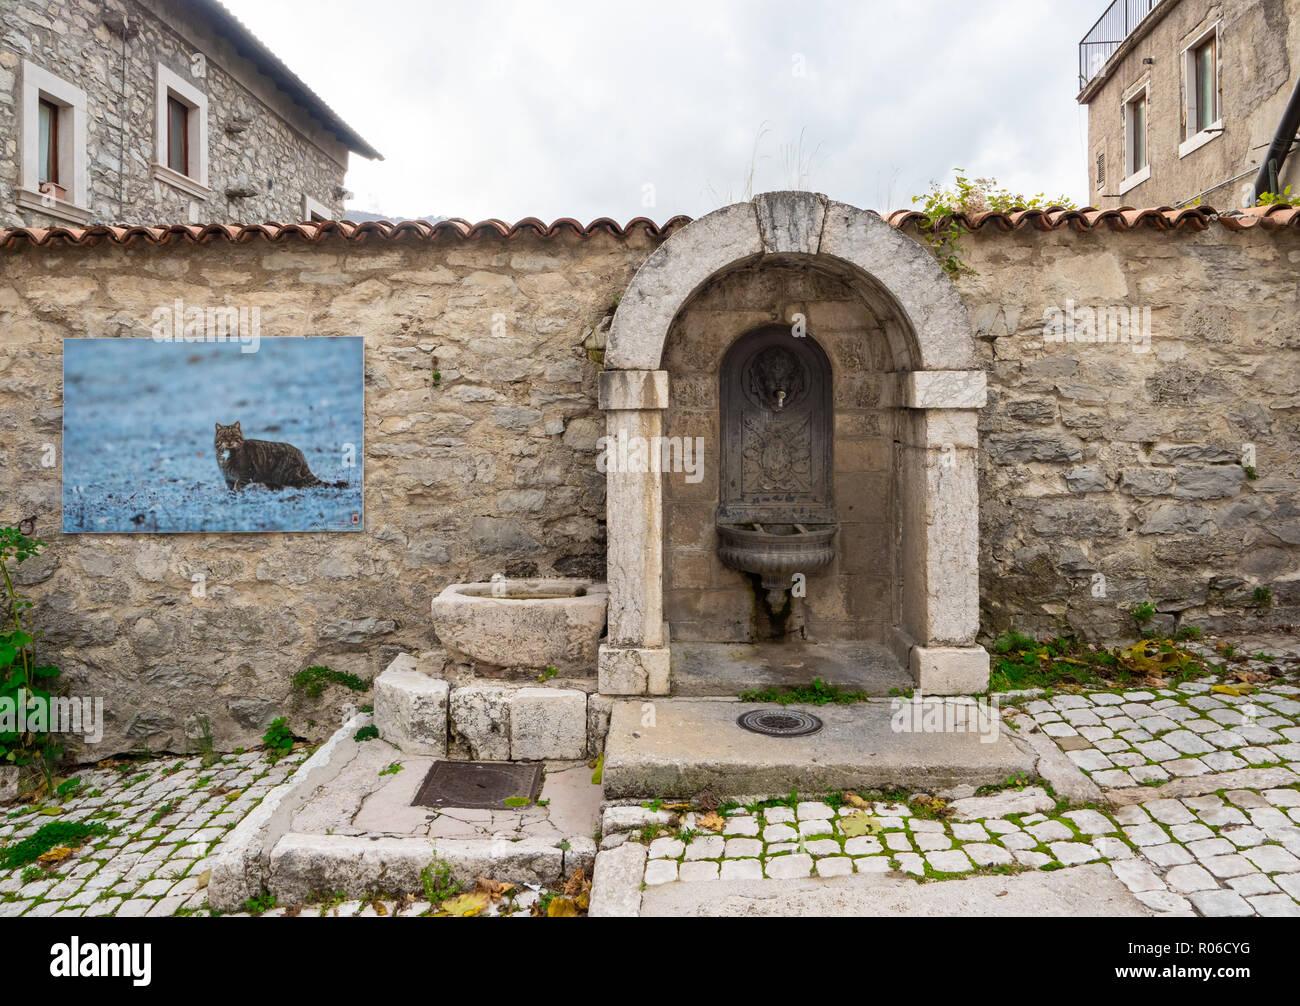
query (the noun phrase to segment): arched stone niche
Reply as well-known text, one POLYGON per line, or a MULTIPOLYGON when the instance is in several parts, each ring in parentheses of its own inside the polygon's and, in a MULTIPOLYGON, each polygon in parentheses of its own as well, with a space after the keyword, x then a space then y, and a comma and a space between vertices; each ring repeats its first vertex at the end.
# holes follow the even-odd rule
MULTIPOLYGON (((949 278, 923 248, 874 214, 811 193, 777 192, 718 210, 678 231, 645 261, 622 297, 611 327, 598 393, 610 437, 661 442, 672 389, 664 355, 673 326, 700 293, 737 270, 798 269, 839 282, 877 323, 879 407, 888 412, 891 545, 887 615, 880 634, 923 692, 955 694, 983 691, 987 686, 988 656, 975 642, 978 623, 977 411, 985 402, 985 374, 975 368, 975 343, 965 309, 949 278)), ((598 663, 602 694, 667 694, 670 689, 670 632, 664 616, 664 472, 626 471, 610 465, 607 475, 609 633, 598 663)), ((705 466, 719 464, 716 424, 706 439, 705 466)))

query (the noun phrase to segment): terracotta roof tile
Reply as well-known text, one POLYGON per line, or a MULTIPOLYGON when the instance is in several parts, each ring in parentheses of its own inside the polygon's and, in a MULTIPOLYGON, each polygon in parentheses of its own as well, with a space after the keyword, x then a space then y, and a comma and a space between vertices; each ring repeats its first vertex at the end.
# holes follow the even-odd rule
POLYGON ((511 239, 525 232, 548 238, 567 233, 584 237, 600 232, 618 236, 640 230, 654 237, 664 237, 689 221, 689 217, 675 216, 661 226, 642 216, 621 225, 609 218, 600 218, 583 227, 577 220, 562 218, 548 225, 536 218, 526 218, 512 225, 494 218, 476 223, 457 218, 431 223, 425 221, 367 222, 334 221, 282 224, 275 222, 248 225, 226 224, 148 226, 28 227, 0 229, 0 249, 18 249, 35 246, 91 246, 103 243, 130 245, 139 242, 156 245, 179 243, 207 244, 215 241, 245 243, 259 239, 274 242, 297 240, 313 243, 335 236, 352 241, 410 239, 432 241, 444 235, 460 240, 489 235, 511 239))
MULTIPOLYGON (((17 250, 30 247, 152 244, 160 246, 172 244, 246 243, 259 239, 271 242, 303 241, 314 244, 336 236, 348 241, 393 240, 435 241, 444 238, 466 240, 483 236, 513 239, 524 232, 548 239, 564 234, 586 237, 599 233, 620 236, 638 231, 662 239, 691 221, 680 214, 659 225, 641 216, 623 224, 604 216, 584 226, 572 218, 561 218, 548 225, 532 216, 511 224, 493 218, 475 223, 459 218, 438 221, 363 222, 335 221, 283 224, 275 222, 248 225, 226 224, 149 226, 23 227, 0 230, 0 249, 17 250)), ((1216 223, 1230 230, 1300 228, 1300 207, 1281 204, 1222 214, 1207 206, 1172 208, 1053 209, 959 214, 956 219, 973 232, 1008 232, 1022 230, 1124 230, 1147 228, 1167 231, 1204 230, 1216 223)), ((925 216, 913 209, 890 212, 884 219, 898 229, 918 226, 925 216)))

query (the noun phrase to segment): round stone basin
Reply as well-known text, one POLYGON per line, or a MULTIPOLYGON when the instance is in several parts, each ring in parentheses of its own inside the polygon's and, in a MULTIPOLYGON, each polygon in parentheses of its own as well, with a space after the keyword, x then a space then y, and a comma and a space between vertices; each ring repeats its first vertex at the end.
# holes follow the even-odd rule
POLYGON ((568 674, 589 675, 595 672, 599 645, 606 623, 607 585, 584 579, 554 579, 506 580, 450 585, 432 600, 432 620, 439 639, 452 654, 495 667, 553 668, 568 674))
POLYGON ((814 572, 830 564, 834 557, 833 540, 838 525, 798 525, 764 524, 759 527, 729 523, 717 523, 718 554, 725 565, 740 571, 760 575, 765 589, 788 589, 792 574, 814 572))

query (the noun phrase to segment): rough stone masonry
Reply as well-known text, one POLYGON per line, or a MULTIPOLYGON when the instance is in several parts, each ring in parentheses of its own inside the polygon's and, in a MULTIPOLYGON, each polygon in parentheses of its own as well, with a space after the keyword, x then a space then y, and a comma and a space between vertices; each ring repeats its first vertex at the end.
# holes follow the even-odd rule
MULTIPOLYGON (((290 691, 290 675, 316 663, 372 678, 399 653, 436 647, 429 600, 450 583, 536 575, 604 577, 605 476, 596 469, 598 334, 618 296, 663 236, 641 225, 619 229, 451 233, 377 228, 306 241, 291 229, 276 240, 145 240, 77 246, 12 237, 0 264, 0 521, 36 515, 36 534, 52 543, 45 556, 20 568, 48 660, 60 664, 72 693, 107 696, 105 739, 87 758, 133 749, 186 750, 186 724, 207 716, 218 749, 254 743, 275 715, 288 715, 297 732, 320 738, 336 726, 338 693, 308 701, 290 691), (364 335, 366 346, 366 526, 363 534, 60 536, 60 468, 42 464, 61 434, 61 340, 68 337, 149 337, 152 311, 178 298, 189 304, 260 307, 263 335, 364 335), (197 573, 206 578, 203 598, 191 590, 197 573)), ((1283 628, 1300 615, 1299 412, 1295 274, 1300 238, 1291 228, 1232 229, 1211 220, 1205 227, 982 228, 963 241, 969 272, 957 284, 978 333, 991 393, 979 429, 982 631, 1075 632, 1100 640, 1131 636, 1131 606, 1150 599, 1160 628, 1189 624, 1225 631, 1283 628), (1087 340, 1081 309, 1150 308, 1150 347, 1087 340), (1078 328, 1059 341, 1044 340, 1044 321, 1071 305, 1078 328)))

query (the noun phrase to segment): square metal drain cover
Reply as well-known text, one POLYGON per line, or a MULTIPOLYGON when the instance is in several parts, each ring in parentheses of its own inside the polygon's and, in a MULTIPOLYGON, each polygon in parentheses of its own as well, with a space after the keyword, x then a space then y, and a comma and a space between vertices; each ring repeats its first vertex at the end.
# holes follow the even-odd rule
POLYGON ((535 802, 540 792, 542 777, 542 764, 482 762, 438 761, 432 767, 417 792, 412 805, 439 808, 507 809, 506 799, 525 798, 531 803, 535 802))

